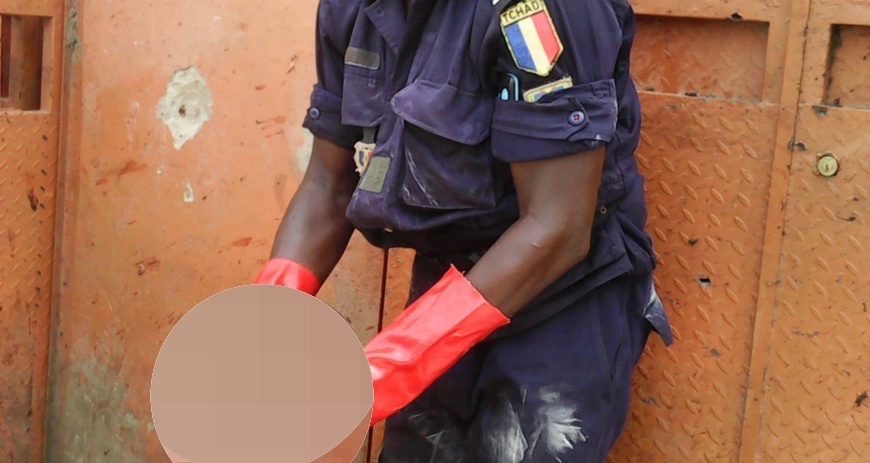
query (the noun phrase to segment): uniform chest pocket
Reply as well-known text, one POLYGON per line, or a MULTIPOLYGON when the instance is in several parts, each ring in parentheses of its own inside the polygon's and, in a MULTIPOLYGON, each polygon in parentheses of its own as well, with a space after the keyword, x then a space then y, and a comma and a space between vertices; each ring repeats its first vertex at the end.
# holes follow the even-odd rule
POLYGON ((492 99, 463 90, 448 84, 435 84, 424 81, 415 81, 394 96, 392 103, 393 111, 402 119, 404 167, 399 192, 402 201, 410 206, 428 209, 450 210, 494 208, 497 200, 493 186, 493 162, 489 144, 493 107, 492 99))

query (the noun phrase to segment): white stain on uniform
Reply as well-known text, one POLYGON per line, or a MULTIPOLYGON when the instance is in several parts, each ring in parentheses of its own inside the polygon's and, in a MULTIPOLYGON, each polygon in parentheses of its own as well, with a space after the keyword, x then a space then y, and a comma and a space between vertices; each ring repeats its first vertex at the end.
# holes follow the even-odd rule
POLYGON ((539 448, 549 454, 557 462, 563 462, 562 458, 569 452, 574 449, 577 444, 586 442, 588 438, 584 433, 580 421, 576 416, 577 409, 576 405, 561 399, 561 394, 549 388, 539 391, 540 404, 538 407, 536 420, 538 424, 529 437, 529 450, 526 455, 534 455, 539 448))
POLYGON ((408 420, 428 442, 432 444, 432 451, 429 463, 449 462, 454 463, 464 463, 465 457, 465 443, 467 431, 456 426, 454 422, 442 416, 433 416, 427 413, 418 413, 410 416, 408 420))
POLYGON ((494 412, 498 418, 492 422, 488 423, 488 431, 482 444, 486 450, 487 454, 491 456, 491 461, 502 463, 519 463, 524 459, 528 444, 522 429, 519 416, 508 398, 504 396, 499 399, 494 412))
POLYGON ((540 427, 537 434, 539 441, 535 445, 543 444, 544 448, 558 461, 560 456, 573 449, 577 443, 586 442, 588 438, 584 435, 580 420, 576 418, 577 406, 561 399, 560 394, 552 391, 541 391, 541 398, 543 402, 539 412, 540 427))

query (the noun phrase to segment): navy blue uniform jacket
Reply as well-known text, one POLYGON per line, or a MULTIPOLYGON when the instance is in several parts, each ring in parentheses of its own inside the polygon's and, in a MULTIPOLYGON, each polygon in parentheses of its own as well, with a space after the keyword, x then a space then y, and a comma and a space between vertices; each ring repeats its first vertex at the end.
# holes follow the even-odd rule
MULTIPOLYGON (((635 154, 639 141, 641 114, 637 92, 630 76, 629 56, 636 28, 632 8, 623 0, 415 0, 408 15, 403 0, 321 0, 318 9, 316 40, 317 78, 304 126, 316 136, 352 150, 362 140, 376 145, 349 205, 346 216, 369 241, 378 247, 410 247, 425 255, 482 255, 520 216, 509 163, 546 159, 606 147, 606 157, 590 256, 559 279, 515 317, 504 333, 528 327, 570 305, 594 288, 620 276, 649 273, 656 267, 651 240, 644 229, 647 217, 643 188, 635 154)), ((647 318, 669 343, 672 336, 662 307, 644 308, 647 318)))

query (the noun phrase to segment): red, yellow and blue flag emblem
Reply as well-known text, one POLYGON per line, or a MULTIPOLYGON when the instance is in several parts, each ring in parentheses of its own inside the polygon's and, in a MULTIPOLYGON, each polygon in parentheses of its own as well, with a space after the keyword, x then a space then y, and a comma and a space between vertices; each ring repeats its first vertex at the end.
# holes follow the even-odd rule
POLYGON ((548 76, 564 49, 544 0, 525 0, 506 9, 500 16, 502 30, 513 58, 518 68, 540 76, 548 76))

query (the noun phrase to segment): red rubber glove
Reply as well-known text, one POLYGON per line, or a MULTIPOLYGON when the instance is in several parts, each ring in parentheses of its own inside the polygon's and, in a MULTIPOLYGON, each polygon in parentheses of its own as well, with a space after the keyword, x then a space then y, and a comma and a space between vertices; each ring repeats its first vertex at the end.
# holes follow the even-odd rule
POLYGON ((497 329, 508 324, 510 320, 497 309, 488 303, 483 297, 455 267, 451 267, 440 281, 411 305, 392 323, 367 344, 365 351, 371 368, 374 390, 374 402, 371 425, 373 426, 408 405, 473 347, 497 329))
POLYGON ((290 260, 284 259, 270 259, 254 280, 254 284, 264 284, 288 287, 304 292, 311 295, 315 295, 320 289, 321 283, 313 272, 301 265, 290 260))

